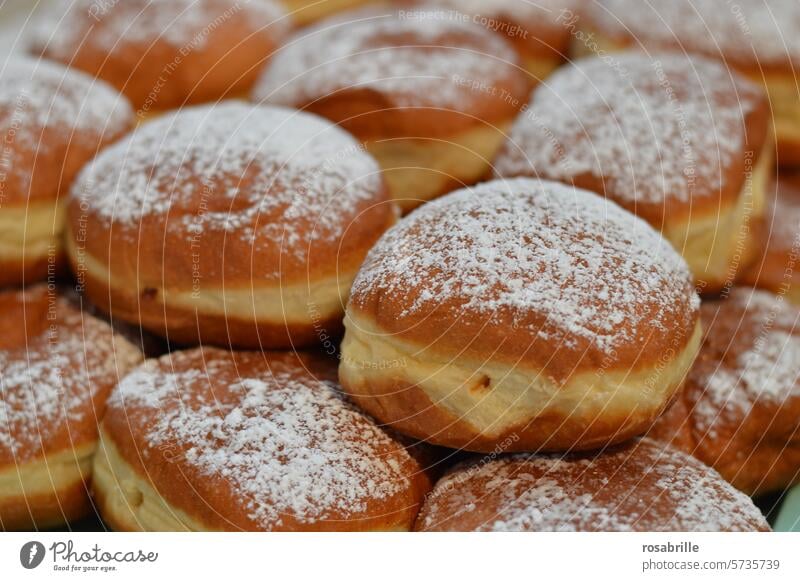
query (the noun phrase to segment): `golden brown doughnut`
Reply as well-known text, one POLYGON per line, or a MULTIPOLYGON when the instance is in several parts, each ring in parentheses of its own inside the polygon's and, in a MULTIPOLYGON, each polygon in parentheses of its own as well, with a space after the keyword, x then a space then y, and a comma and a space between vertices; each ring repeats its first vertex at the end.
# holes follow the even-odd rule
POLYGON ((341 330, 341 319, 350 285, 368 249, 396 219, 396 208, 389 199, 376 163, 349 135, 325 120, 303 112, 230 101, 218 105, 187 108, 140 126, 134 133, 102 154, 86 167, 73 189, 69 211, 68 252, 79 282, 93 302, 115 317, 141 325, 173 342, 279 348, 324 342, 341 330))
POLYGON ((580 23, 580 30, 576 37, 576 52, 606 53, 631 46, 640 46, 649 49, 670 49, 702 55, 721 61, 766 87, 771 104, 778 146, 778 162, 784 166, 800 165, 800 97, 795 76, 800 64, 800 4, 795 0, 742 0, 720 6, 719 0, 673 0, 658 2, 643 2, 639 0, 597 0, 589 3, 580 23))
POLYGON ((265 70, 252 95, 255 101, 294 107, 322 115, 353 134, 381 164, 392 195, 405 211, 462 185, 476 182, 488 172, 490 162, 528 93, 528 75, 520 69, 519 57, 505 40, 468 21, 443 17, 441 10, 428 9, 406 10, 371 9, 346 13, 324 21, 290 39, 265 70))
POLYGON ((491 460, 474 460, 458 467, 438 482, 424 504, 417 521, 416 531, 545 531, 600 532, 636 531, 643 532, 769 531, 769 525, 750 499, 727 483, 712 469, 693 458, 673 449, 666 449, 647 438, 597 455, 550 456, 514 455, 491 460))
POLYGON ((747 285, 764 289, 783 296, 794 303, 800 305, 800 175, 796 174, 780 175, 770 186, 765 213, 759 232, 760 250, 758 259, 742 273, 741 283, 747 285))
POLYGON ((529 109, 519 117, 495 163, 495 174, 500 177, 533 176, 562 181, 602 194, 645 219, 665 236, 686 259, 702 292, 713 292, 731 284, 740 267, 754 259, 753 225, 763 213, 763 200, 772 162, 767 101, 760 88, 713 61, 665 53, 654 55, 633 51, 606 58, 594 57, 580 60, 556 73, 533 93, 529 109))
POLYGON ((242 95, 249 91, 263 64, 283 41, 290 25, 283 9, 276 0, 239 1, 232 0, 133 0, 103 2, 95 0, 75 0, 65 10, 55 11, 43 21, 31 40, 30 51, 81 70, 108 82, 128 97, 142 118, 151 112, 242 95))
POLYGON ((454 193, 421 207, 390 230, 370 252, 353 285, 345 321, 346 331, 341 350, 340 378, 344 390, 370 414, 398 431, 434 444, 477 451, 522 451, 588 449, 626 440, 648 429, 679 387, 700 346, 699 303, 686 263, 651 227, 628 212, 591 193, 554 182, 518 179, 490 182, 454 193))
POLYGON ((228 352, 209 348, 178 352, 147 362, 125 378, 111 396, 101 431, 102 447, 96 457, 94 487, 103 519, 119 530, 365 531, 410 529, 430 483, 423 469, 404 447, 344 400, 335 382, 335 364, 320 357, 293 353, 228 352))
POLYGON ((678 447, 713 467, 728 481, 749 495, 783 489, 800 480, 800 309, 769 292, 737 288, 723 300, 704 303, 701 310, 705 334, 700 354, 686 381, 686 385, 675 405, 656 425, 650 436, 678 447))
POLYGON ((9 58, 0 69, 0 285, 16 285, 24 282, 33 283, 57 275, 63 265, 62 234, 67 193, 78 170, 103 147, 118 138, 133 126, 134 118, 128 102, 104 83, 95 81, 86 75, 48 62, 15 56, 9 58))
POLYGON ((88 492, 92 461, 98 440, 97 425, 104 412, 106 398, 117 380, 141 360, 141 354, 133 345, 114 333, 108 324, 84 312, 78 304, 43 285, 36 285, 25 291, 0 291, 0 530, 12 530, 53 527, 85 516, 91 509, 88 492))
MULTIPOLYGON (((470 21, 502 36, 515 48, 521 58, 522 65, 532 76, 535 81, 543 80, 567 60, 571 43, 571 26, 579 19, 586 0, 417 0, 416 4, 432 6, 447 10, 456 11, 467 15, 470 21)), ((403 4, 405 0, 396 0, 398 4, 403 4)), ((451 18, 459 18, 454 13, 451 18)))

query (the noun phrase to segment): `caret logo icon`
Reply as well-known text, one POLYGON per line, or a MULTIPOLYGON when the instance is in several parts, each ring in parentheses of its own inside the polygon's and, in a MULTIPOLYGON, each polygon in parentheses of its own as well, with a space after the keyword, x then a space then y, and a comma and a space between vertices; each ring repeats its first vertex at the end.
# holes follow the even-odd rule
POLYGON ((23 567, 27 569, 33 569, 39 566, 45 557, 45 548, 42 543, 35 541, 30 541, 23 545, 20 551, 20 561, 23 567))

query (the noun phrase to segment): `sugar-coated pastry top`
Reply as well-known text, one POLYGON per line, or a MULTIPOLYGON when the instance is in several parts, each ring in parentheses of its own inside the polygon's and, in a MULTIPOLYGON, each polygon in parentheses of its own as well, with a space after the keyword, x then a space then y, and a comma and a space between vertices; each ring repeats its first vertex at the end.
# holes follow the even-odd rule
POLYGON ((761 69, 797 67, 800 62, 800 4, 795 0, 743 0, 732 3, 721 3, 717 0, 673 0, 657 2, 644 2, 640 0, 597 0, 587 3, 590 24, 600 33, 621 41, 648 47, 678 48, 682 51, 705 54, 711 57, 724 59, 732 65, 750 69, 761 69))
POLYGON ((690 456, 645 439, 595 456, 556 457, 523 455, 508 456, 488 462, 463 465, 440 480, 421 511, 417 524, 417 530, 496 531, 689 531, 769 531, 766 520, 748 497, 735 489, 710 468, 690 456))
POLYGON ((449 195, 422 207, 388 231, 369 254, 352 288, 349 311, 370 317, 385 331, 454 354, 508 359, 515 364, 543 369, 556 381, 567 380, 572 372, 605 362, 607 369, 649 363, 667 348, 679 351, 690 341, 697 320, 699 304, 686 263, 648 224, 597 195, 557 183, 525 178, 490 182, 449 195))
POLYGON ((5 291, 0 294, 0 466, 14 465, 92 441, 97 436, 97 423, 104 413, 106 396, 118 379, 141 360, 141 353, 132 345, 114 333, 109 325, 87 313, 69 299, 50 292, 44 284, 25 291, 5 291))
POLYGON ((0 163, 3 205, 25 205, 28 200, 46 200, 57 197, 61 180, 68 182, 80 168, 103 144, 117 138, 130 128, 134 121, 133 113, 128 102, 109 86, 82 73, 53 63, 20 56, 11 56, 0 67, 0 133, 3 137, 3 154, 0 163))
MULTIPOLYGON (((692 408, 693 433, 701 435, 713 442, 720 437, 729 437, 743 427, 743 419, 751 413, 755 404, 769 412, 772 419, 761 427, 765 431, 772 429, 771 423, 780 409, 800 409, 800 309, 768 292, 736 288, 725 300, 703 304, 702 316, 706 333, 701 353, 687 380, 687 397, 692 408)), ((796 428, 796 421, 789 423, 781 421, 777 428, 796 428)))
MULTIPOLYGON (((336 114, 351 124, 358 121, 348 118, 372 111, 427 108, 461 113, 484 120, 496 120, 518 107, 511 100, 522 98, 527 86, 526 75, 519 70, 517 57, 512 47, 502 38, 467 20, 443 17, 441 11, 431 10, 404 11, 365 9, 334 17, 300 32, 279 51, 266 69, 254 91, 256 100, 297 107, 320 107, 320 100, 348 100, 336 114)), ((412 130, 396 117, 392 120, 373 121, 380 127, 371 127, 372 132, 406 133, 412 130)), ((416 131, 433 131, 418 120, 416 131)), ((361 135, 366 129, 360 128, 355 133, 361 135)))
POLYGON ((609 58, 590 57, 560 70, 533 92, 530 109, 517 119, 507 143, 495 162, 497 176, 528 175, 568 182, 604 194, 655 225, 695 211, 719 210, 719 204, 737 199, 750 170, 757 160, 767 136, 767 101, 759 88, 712 61, 667 53, 649 56, 643 52, 628 52, 609 58))
POLYGON ((37 29, 33 40, 38 44, 47 47, 47 52, 60 59, 69 59, 77 46, 86 41, 108 53, 128 44, 148 47, 156 41, 164 42, 177 49, 185 48, 200 49, 209 41, 209 33, 219 26, 220 19, 226 20, 242 11, 255 31, 279 21, 285 14, 279 3, 273 0, 250 1, 242 3, 231 0, 131 0, 100 2, 96 0, 73 0, 69 9, 62 13, 54 12, 47 14, 37 29))
POLYGON ((295 530, 307 527, 346 526, 342 521, 351 521, 352 526, 364 528, 408 510, 413 515, 424 490, 418 487, 424 476, 409 452, 344 400, 335 382, 336 365, 313 356, 290 353, 233 353, 212 349, 194 349, 148 361, 124 379, 110 399, 104 430, 144 478, 150 478, 165 499, 212 527, 264 530, 295 530), (166 461, 163 450, 171 451, 166 461))
MULTIPOLYGON (((87 248, 100 254, 113 226, 112 244, 136 245, 141 257, 153 254, 154 262, 141 261, 139 272, 185 284, 187 256, 198 253, 205 281, 221 279, 224 268, 231 278, 239 267, 256 272, 260 279, 275 280, 293 270, 305 277, 309 263, 335 269, 337 255, 346 257, 352 246, 374 239, 393 214, 376 162, 344 131, 313 115, 281 108, 253 106, 240 102, 187 108, 140 126, 133 134, 107 150, 84 169, 73 189, 72 228, 77 233, 82 217, 89 216, 87 248), (175 257, 174 270, 161 271, 161 260, 168 261, 175 257), (164 247, 172 249, 170 256, 162 256, 164 247)), ((120 251, 113 260, 130 252, 120 251)))
POLYGON ((126 95, 141 114, 182 106, 188 103, 215 101, 227 95, 240 95, 251 88, 261 67, 288 33, 290 25, 284 10, 276 0, 239 1, 235 0, 131 0, 117 1, 77 0, 64 9, 53 9, 46 13, 29 38, 29 50, 104 79, 126 95))

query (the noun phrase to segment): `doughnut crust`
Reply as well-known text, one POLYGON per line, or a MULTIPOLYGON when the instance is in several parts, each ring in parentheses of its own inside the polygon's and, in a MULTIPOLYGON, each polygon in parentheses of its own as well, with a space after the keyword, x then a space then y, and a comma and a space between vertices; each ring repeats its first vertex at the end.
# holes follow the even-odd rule
POLYGON ((0 285, 17 285, 24 282, 33 283, 56 275, 64 265, 61 237, 63 232, 65 202, 69 188, 80 168, 103 147, 118 138, 132 127, 134 120, 129 104, 110 87, 83 74, 51 63, 14 55, 5 62, 0 72, 0 285))
POLYGON ((800 62, 800 5, 794 0, 745 0, 723 10, 717 0, 673 0, 655 3, 636 0, 599 0, 588 3, 581 21, 583 43, 575 42, 576 52, 614 51, 637 45, 650 50, 665 49, 698 54, 721 61, 765 87, 771 104, 778 147, 778 163, 782 166, 797 166, 800 162, 800 101, 795 78, 800 62))
POLYGON ((628 212, 588 192, 553 182, 527 179, 490 182, 451 194, 419 209, 390 230, 370 252, 355 281, 347 309, 340 372, 342 386, 360 406, 382 422, 406 434, 438 445, 488 452, 504 441, 508 451, 587 449, 622 441, 646 430, 666 406, 681 383, 699 347, 698 302, 686 264, 652 228, 628 212))
POLYGON ((667 450, 653 441, 643 439, 596 455, 546 456, 514 455, 486 461, 475 460, 459 466, 438 482, 421 510, 416 526, 417 531, 506 531, 638 532, 769 531, 769 525, 749 498, 729 485, 713 470, 695 459, 676 450, 667 450))
POLYGON ((782 174, 771 184, 764 217, 759 230, 760 250, 758 259, 744 272, 740 282, 746 285, 757 287, 780 295, 800 306, 800 269, 798 265, 800 258, 800 174, 782 174))
POLYGON ((277 48, 288 32, 289 22, 282 7, 274 0, 243 2, 232 0, 131 0, 99 3, 95 0, 78 0, 71 3, 65 14, 57 11, 43 22, 31 41, 31 52, 84 71, 108 82, 128 97, 141 117, 151 112, 247 94, 254 82, 263 63, 277 48))
POLYGON ((703 304, 702 310, 705 332, 700 354, 675 405, 657 423, 650 435, 695 456, 718 471, 723 477, 745 493, 756 494, 781 490, 800 480, 800 326, 800 309, 767 292, 736 288, 727 298, 703 304))
POLYGON ((93 302, 115 316, 140 325, 172 341, 248 347, 284 347, 321 342, 338 332, 349 287, 368 249, 396 219, 396 209, 389 199, 376 163, 349 135, 324 120, 302 112, 227 101, 221 105, 189 108, 142 125, 128 138, 108 149, 84 169, 72 192, 69 213, 68 252, 79 281, 93 302))
POLYGON ((700 289, 712 293, 732 284, 740 265, 746 265, 754 258, 753 224, 761 217, 772 156, 768 136, 768 105, 761 89, 712 61, 673 54, 648 55, 641 51, 616 55, 612 61, 597 57, 583 59, 553 75, 549 82, 534 91, 530 108, 516 121, 506 144, 495 162, 495 174, 500 177, 533 176, 567 182, 607 197, 640 216, 660 231, 687 260, 700 289))
POLYGON ((505 38, 515 49, 520 56, 522 65, 537 82, 547 77, 567 60, 571 42, 571 27, 580 18, 585 0, 538 0, 534 2, 515 0, 418 0, 415 4, 433 6, 463 13, 473 22, 505 38))
POLYGON ((122 381, 110 399, 102 430, 102 448, 95 458, 96 477, 93 486, 103 518, 118 530, 351 531, 409 530, 430 484, 424 470, 404 447, 344 400, 335 383, 335 364, 318 356, 293 353, 230 352, 208 348, 179 352, 145 363, 122 381))
POLYGON ((347 13, 324 21, 290 39, 265 70, 252 95, 256 101, 293 107, 314 112, 336 123, 358 138, 380 163, 393 197, 405 211, 460 186, 477 182, 489 172, 489 164, 529 91, 528 77, 520 68, 518 56, 504 39, 462 18, 444 18, 441 10, 425 9, 406 11, 371 9, 347 13))
POLYGON ((91 509, 88 493, 92 459, 98 442, 97 425, 104 412, 106 398, 117 379, 141 360, 141 353, 131 344, 114 333, 109 325, 84 312, 70 299, 58 295, 40 284, 25 291, 5 291, 0 294, 0 376, 3 380, 0 395, 0 530, 36 529, 57 526, 85 516, 91 509))

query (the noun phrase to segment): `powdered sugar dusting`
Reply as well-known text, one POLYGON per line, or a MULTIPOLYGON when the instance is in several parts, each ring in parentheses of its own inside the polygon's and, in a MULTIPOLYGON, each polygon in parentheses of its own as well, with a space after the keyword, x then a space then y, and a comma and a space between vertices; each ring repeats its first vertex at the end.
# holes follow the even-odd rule
POLYGON ((392 444, 388 436, 343 400, 335 384, 304 375, 277 360, 259 367, 238 365, 230 357, 212 357, 205 364, 198 349, 149 362, 123 380, 109 402, 109 407, 124 408, 127 414, 145 414, 140 426, 147 425, 145 457, 162 446, 179 444, 184 449, 183 460, 206 475, 224 478, 241 498, 250 517, 265 531, 281 526, 287 516, 302 523, 313 523, 337 513, 354 518, 365 511, 368 501, 397 495, 408 489, 407 456, 385 454, 392 444), (220 373, 230 375, 230 386, 221 387, 220 373))
POLYGON ((35 152, 41 156, 56 146, 62 147, 71 141, 84 139, 78 132, 86 132, 92 135, 119 135, 133 122, 133 113, 127 101, 106 84, 80 72, 52 63, 19 56, 12 56, 0 68, 0 131, 7 146, 4 160, 14 172, 26 172, 28 184, 30 179, 30 168, 24 168, 13 161, 14 151, 35 152), (57 134, 59 139, 42 137, 45 130, 57 134))
MULTIPOLYGON (((67 434, 74 438, 78 435, 64 431, 66 426, 79 426, 87 422, 94 424, 103 411, 104 402, 97 398, 117 382, 117 378, 141 360, 141 353, 125 340, 115 335, 106 323, 82 313, 63 298, 56 298, 47 316, 49 323, 42 332, 12 349, 0 349, 0 455, 10 455, 17 463, 38 457, 55 447, 68 445, 63 440, 53 441, 67 434)), ((42 286, 27 292, 29 298, 44 292, 42 286)), ((26 294, 19 292, 16 300, 21 301, 26 294)), ((31 306, 27 316, 35 318, 31 306)))
POLYGON ((496 161, 496 173, 501 176, 532 175, 569 182, 585 174, 602 179, 609 197, 630 208, 639 203, 663 205, 666 200, 688 203, 701 197, 718 197, 724 179, 744 179, 725 170, 740 162, 745 146, 744 116, 752 110, 761 97, 752 85, 743 81, 734 83, 726 67, 704 59, 665 54, 653 58, 637 51, 616 56, 611 60, 599 58, 584 59, 559 71, 534 91, 530 109, 519 117, 512 130, 508 143, 496 161))
POLYGON ((671 449, 665 450, 647 439, 634 447, 605 453, 593 459, 516 455, 474 466, 467 465, 445 477, 437 485, 422 513, 422 527, 460 528, 450 518, 466 519, 472 529, 487 531, 705 531, 755 530, 767 526, 763 517, 747 496, 737 491, 712 470, 693 458, 671 449))
POLYGON ((564 9, 575 12, 582 8, 585 0, 433 0, 432 4, 439 6, 445 6, 470 15, 477 15, 483 17, 503 17, 516 20, 526 20, 536 18, 555 21, 564 9))
POLYGON ((396 297, 408 297, 402 317, 431 311, 444 301, 457 300, 462 308, 488 313, 500 310, 509 311, 521 322, 530 311, 544 314, 549 326, 532 330, 544 338, 561 342, 566 349, 579 347, 572 342, 576 337, 587 341, 608 354, 623 345, 638 344, 646 339, 636 328, 646 320, 651 330, 697 311, 699 305, 685 261, 649 226, 626 211, 588 192, 552 182, 526 179, 489 182, 454 193, 421 208, 387 232, 369 254, 353 286, 351 300, 356 305, 373 291, 396 297))
POLYGON ((630 37, 647 46, 678 46, 689 52, 698 52, 747 64, 759 63, 764 66, 792 62, 796 67, 800 60, 800 6, 796 0, 738 0, 734 3, 721 3, 717 0, 673 0, 658 2, 644 2, 640 0, 600 0, 587 3, 594 26, 617 36, 630 37))
POLYGON ((478 80, 491 87, 510 75, 517 60, 514 51, 505 41, 475 24, 458 19, 438 17, 435 11, 419 10, 414 18, 401 18, 393 11, 362 11, 322 22, 289 40, 271 62, 255 89, 256 98, 283 105, 297 106, 346 89, 367 89, 380 93, 393 107, 443 107, 461 110, 476 97, 472 90, 457 79, 478 80))
POLYGON ((146 48, 157 40, 179 49, 191 44, 194 50, 202 49, 211 31, 235 14, 243 12, 254 30, 259 30, 279 21, 286 13, 275 0, 236 1, 232 0, 127 0, 121 1, 71 0, 71 5, 66 12, 54 10, 46 14, 37 27, 32 40, 39 47, 47 47, 48 53, 60 59, 69 60, 77 48, 85 41, 84 36, 89 34, 91 44, 107 51, 118 50, 123 45, 137 45, 146 48))
POLYGON ((347 133, 317 116, 275 107, 260 107, 229 101, 220 105, 188 108, 141 126, 128 138, 111 147, 84 169, 72 191, 101 219, 123 225, 135 225, 148 216, 162 216, 190 237, 210 228, 252 243, 261 236, 281 240, 288 251, 302 254, 312 240, 336 240, 341 236, 365 202, 374 201, 383 189, 378 166, 347 133))
POLYGON ((755 405, 781 406, 789 400, 800 396, 800 311, 768 292, 738 289, 716 310, 709 308, 720 321, 710 323, 709 333, 717 336, 708 360, 692 372, 692 378, 700 390, 700 396, 693 410, 698 432, 712 437, 717 434, 717 423, 730 416, 745 417, 755 405), (727 327, 732 324, 736 327, 733 335, 728 337, 727 327), (724 325, 723 330, 716 330, 714 325, 724 325))

